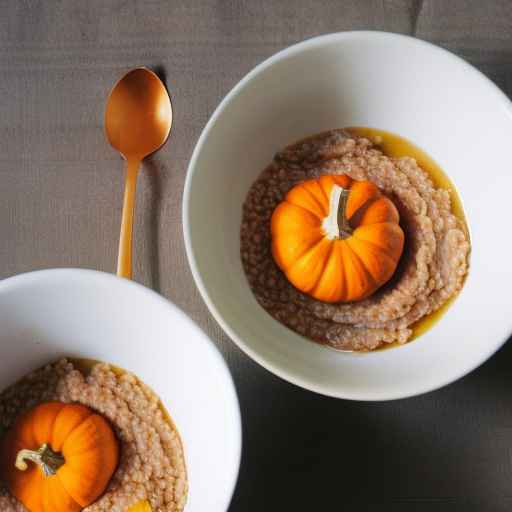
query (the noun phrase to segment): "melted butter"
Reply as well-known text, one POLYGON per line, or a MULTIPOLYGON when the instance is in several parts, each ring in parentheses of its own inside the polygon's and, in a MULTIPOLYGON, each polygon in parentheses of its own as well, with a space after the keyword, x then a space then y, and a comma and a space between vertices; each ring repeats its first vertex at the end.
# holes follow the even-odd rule
MULTIPOLYGON (((408 156, 414 158, 418 164, 429 176, 436 188, 441 188, 449 191, 451 202, 452 213, 461 221, 469 238, 469 231, 461 198, 454 184, 440 167, 431 157, 418 147, 406 139, 395 134, 382 130, 364 127, 350 127, 345 130, 354 135, 367 138, 372 142, 387 156, 397 158, 408 156)), ((414 340, 426 332, 438 322, 450 307, 458 295, 456 295, 449 299, 437 310, 421 319, 411 326, 413 333, 409 341, 414 340)), ((380 350, 391 348, 399 345, 397 342, 389 345, 384 345, 380 350)))
POLYGON ((143 500, 130 507, 127 512, 152 512, 152 509, 148 501, 144 500, 143 500))

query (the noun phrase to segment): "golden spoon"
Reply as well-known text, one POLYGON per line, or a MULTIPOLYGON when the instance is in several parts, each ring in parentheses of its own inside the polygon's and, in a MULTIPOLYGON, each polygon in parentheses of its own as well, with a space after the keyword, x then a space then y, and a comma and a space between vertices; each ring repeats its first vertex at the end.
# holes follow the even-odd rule
POLYGON ((116 83, 108 98, 105 114, 105 125, 106 135, 111 145, 120 152, 127 162, 127 167, 118 258, 117 276, 131 278, 132 274, 132 239, 136 183, 138 171, 143 159, 160 148, 168 138, 172 123, 172 107, 168 93, 164 85, 155 73, 145 68, 138 68, 129 72, 116 83))

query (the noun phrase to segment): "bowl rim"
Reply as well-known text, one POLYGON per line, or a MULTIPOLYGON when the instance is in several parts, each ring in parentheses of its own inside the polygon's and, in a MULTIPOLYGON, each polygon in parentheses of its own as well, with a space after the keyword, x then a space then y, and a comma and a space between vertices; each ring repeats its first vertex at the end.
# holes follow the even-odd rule
POLYGON ((352 393, 347 393, 324 386, 273 363, 261 356, 246 343, 223 318, 210 296, 204 281, 198 269, 191 238, 190 212, 192 180, 197 170, 196 163, 210 133, 217 121, 233 98, 235 98, 244 87, 266 69, 285 59, 303 51, 329 44, 359 38, 365 40, 372 39, 376 41, 399 41, 405 44, 417 45, 449 58, 485 84, 512 118, 512 102, 500 88, 482 72, 462 58, 446 49, 424 40, 409 35, 382 31, 356 30, 331 33, 310 38, 285 48, 270 56, 252 69, 229 91, 216 108, 201 132, 195 146, 187 168, 182 207, 182 218, 185 246, 188 262, 197 287, 210 312, 222 329, 243 352, 264 368, 280 378, 300 387, 328 397, 361 401, 389 401, 421 395, 441 388, 467 375, 487 360, 505 344, 509 337, 490 344, 489 349, 484 351, 476 364, 471 364, 454 373, 451 377, 439 381, 434 384, 421 386, 401 392, 375 395, 367 393, 356 396, 352 393))
POLYGON ((30 271, 5 278, 0 281, 0 293, 8 293, 12 290, 24 285, 39 282, 46 279, 52 280, 56 277, 71 276, 89 281, 94 280, 105 282, 111 286, 118 286, 125 289, 129 293, 137 293, 145 300, 149 298, 158 302, 172 314, 180 316, 189 327, 197 332, 204 343, 205 349, 209 350, 228 380, 235 421, 234 429, 236 433, 236 439, 230 439, 234 445, 235 457, 235 464, 229 468, 229 486, 226 490, 225 501, 225 510, 228 510, 238 483, 241 463, 243 440, 243 435, 241 411, 237 390, 232 375, 226 362, 220 351, 211 338, 179 307, 155 291, 141 284, 129 279, 122 278, 110 273, 91 269, 66 267, 64 268, 53 268, 30 271))

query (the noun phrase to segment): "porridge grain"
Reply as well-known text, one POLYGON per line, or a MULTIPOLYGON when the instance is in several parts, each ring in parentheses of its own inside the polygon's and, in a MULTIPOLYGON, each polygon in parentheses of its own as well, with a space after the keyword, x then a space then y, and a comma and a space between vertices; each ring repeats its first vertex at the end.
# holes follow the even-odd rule
POLYGON ((243 217, 241 227, 241 259, 250 286, 257 300, 273 317, 293 330, 318 342, 343 350, 367 351, 392 343, 405 343, 411 338, 413 325, 420 319, 435 311, 460 291, 467 273, 470 245, 464 224, 452 213, 450 195, 447 190, 435 188, 427 173, 410 157, 392 158, 385 155, 366 138, 352 135, 342 130, 332 130, 287 147, 276 155, 271 165, 264 170, 250 189, 243 207, 243 217), (273 260, 271 252, 270 219, 273 211, 290 189, 305 179, 317 178, 323 174, 347 174, 354 179, 371 181, 393 200, 399 210, 406 236, 407 248, 394 278, 369 298, 356 303, 336 304, 324 303, 302 293, 290 284, 273 260))

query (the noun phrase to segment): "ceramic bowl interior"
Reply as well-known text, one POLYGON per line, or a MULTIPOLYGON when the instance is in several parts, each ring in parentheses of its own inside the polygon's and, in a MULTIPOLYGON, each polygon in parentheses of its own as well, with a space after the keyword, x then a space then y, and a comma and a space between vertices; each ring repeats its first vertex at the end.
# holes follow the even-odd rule
POLYGON ((505 236, 504 214, 512 185, 509 149, 512 130, 511 102, 481 73, 453 54, 420 40, 388 33, 354 32, 324 36, 301 43, 275 55, 253 70, 227 95, 203 131, 189 164, 183 208, 184 230, 189 261, 199 290, 215 318, 228 334, 250 356, 275 374, 303 387, 332 396, 362 400, 383 400, 408 396, 432 390, 459 378, 488 358, 512 333, 512 322, 508 302, 512 282, 511 237, 505 236), (415 341, 397 349, 365 354, 337 353, 309 341, 280 325, 259 306, 250 290, 241 265, 239 235, 243 201, 251 184, 280 148, 309 135, 344 126, 365 126, 387 130, 405 137, 427 152, 445 171, 458 188, 463 201, 472 236, 471 270, 463 291, 448 312, 432 329, 415 341))
POLYGON ((83 270, 47 270, 17 276, 0 282, 0 390, 17 381, 27 373, 62 357, 80 357, 108 362, 134 373, 157 393, 178 427, 184 446, 190 488, 187 512, 226 512, 237 480, 241 447, 241 431, 238 401, 230 374, 221 356, 211 341, 183 312, 152 291, 130 281, 99 272, 83 270))

